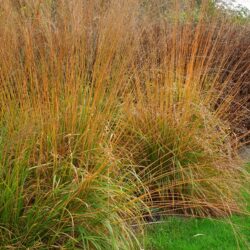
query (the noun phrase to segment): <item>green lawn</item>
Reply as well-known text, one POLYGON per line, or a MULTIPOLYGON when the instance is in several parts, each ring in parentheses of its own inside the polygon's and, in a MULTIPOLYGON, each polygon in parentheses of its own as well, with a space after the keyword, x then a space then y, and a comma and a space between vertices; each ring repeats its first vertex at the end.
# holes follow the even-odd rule
MULTIPOLYGON (((145 239, 145 250, 223 250, 246 249, 250 249, 250 216, 242 216, 236 215, 229 219, 203 219, 191 218, 169 217, 162 222, 158 222, 154 224, 149 225, 148 228, 145 239)), ((245 195, 248 205, 248 209, 250 212, 250 197, 245 195)), ((250 167, 249 163, 247 167, 250 167)))
POLYGON ((196 250, 200 249, 204 250, 208 249, 209 250, 216 249, 220 250, 241 249, 249 249, 250 243, 250 218, 242 216, 234 216, 231 220, 232 225, 226 220, 196 219, 192 219, 173 217, 169 218, 162 223, 151 225, 149 226, 146 238, 146 250, 166 250, 170 249, 177 250, 196 250), (233 231, 236 230, 236 233, 233 231))

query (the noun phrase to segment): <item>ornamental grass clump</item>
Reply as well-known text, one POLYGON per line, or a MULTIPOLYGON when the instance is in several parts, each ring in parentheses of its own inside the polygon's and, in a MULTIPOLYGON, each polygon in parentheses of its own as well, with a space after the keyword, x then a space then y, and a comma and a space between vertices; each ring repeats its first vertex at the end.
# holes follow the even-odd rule
MULTIPOLYGON (((221 216, 240 211, 245 202, 240 200, 242 188, 249 180, 248 174, 240 167, 241 163, 237 155, 237 148, 240 144, 234 132, 234 124, 244 119, 249 111, 247 107, 247 96, 237 103, 235 98, 241 90, 247 83, 247 77, 249 70, 249 60, 245 56, 250 48, 235 62, 235 47, 227 45, 227 40, 235 33, 237 24, 231 23, 219 15, 212 20, 206 16, 206 7, 202 5, 205 9, 194 15, 192 11, 186 13, 184 20, 180 18, 182 9, 177 9, 171 18, 166 17, 155 23, 152 17, 144 21, 144 27, 137 58, 133 66, 133 75, 130 86, 130 93, 126 96, 122 109, 120 132, 115 141, 118 146, 117 153, 120 157, 124 156, 126 163, 135 166, 137 174, 141 177, 151 196, 148 202, 158 214, 181 214, 203 216, 221 216), (232 111, 232 106, 237 104, 237 113, 232 111), (241 72, 239 78, 235 78, 236 72, 241 72)), ((234 39, 235 44, 240 43, 242 34, 239 30, 238 37, 234 39)), ((248 136, 248 131, 240 137, 248 136)))
POLYGON ((2 45, 0 49, 0 166, 0 249, 135 249, 139 243, 130 224, 136 224, 138 234, 141 230, 142 211, 146 209, 142 201, 135 196, 139 183, 133 169, 122 169, 120 161, 112 155, 110 145, 119 104, 118 97, 128 79, 126 72, 134 45, 131 35, 133 30, 133 18, 128 18, 132 5, 126 5, 121 12, 123 4, 112 3, 109 12, 105 6, 101 7, 98 2, 88 1, 43 1, 4 1, 1 6, 0 25, 0 40, 2 45))
POLYGON ((220 216, 243 211, 244 207, 240 194, 249 177, 242 167, 236 151, 240 140, 250 132, 241 133, 241 139, 234 135, 234 124, 239 124, 247 112, 247 98, 241 98, 232 114, 232 107, 241 88, 246 82, 246 75, 249 70, 248 57, 249 47, 235 59, 235 49, 243 36, 246 41, 246 33, 237 31, 237 25, 215 11, 206 15, 211 9, 204 1, 199 8, 192 4, 185 4, 181 1, 97 0, 54 1, 6 0, 0 3, 0 126, 0 249, 140 249, 144 223, 150 217, 177 214, 201 216, 220 216), (236 32, 235 41, 228 46, 228 39, 236 32))

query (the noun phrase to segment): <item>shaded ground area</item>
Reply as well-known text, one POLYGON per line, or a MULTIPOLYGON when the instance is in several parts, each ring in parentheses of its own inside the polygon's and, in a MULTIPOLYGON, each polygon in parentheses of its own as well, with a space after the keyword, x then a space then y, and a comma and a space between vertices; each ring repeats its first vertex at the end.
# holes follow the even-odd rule
POLYGON ((250 145, 247 146, 240 150, 240 154, 242 158, 246 161, 250 162, 250 145))

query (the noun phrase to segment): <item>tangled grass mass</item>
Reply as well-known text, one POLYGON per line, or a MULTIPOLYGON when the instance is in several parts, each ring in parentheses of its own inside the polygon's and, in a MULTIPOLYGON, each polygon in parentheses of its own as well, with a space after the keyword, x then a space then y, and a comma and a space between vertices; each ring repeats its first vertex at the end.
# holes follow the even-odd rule
POLYGON ((2 0, 0 6, 0 249, 72 249, 101 250, 122 249, 127 250, 142 249, 145 224, 162 216, 179 215, 199 217, 226 217, 239 213, 247 213, 242 192, 249 192, 249 175, 238 155, 238 150, 249 142, 249 94, 244 94, 249 87, 250 57, 250 23, 234 19, 218 8, 213 7, 209 1, 203 1, 198 5, 196 1, 94 0, 2 0))

